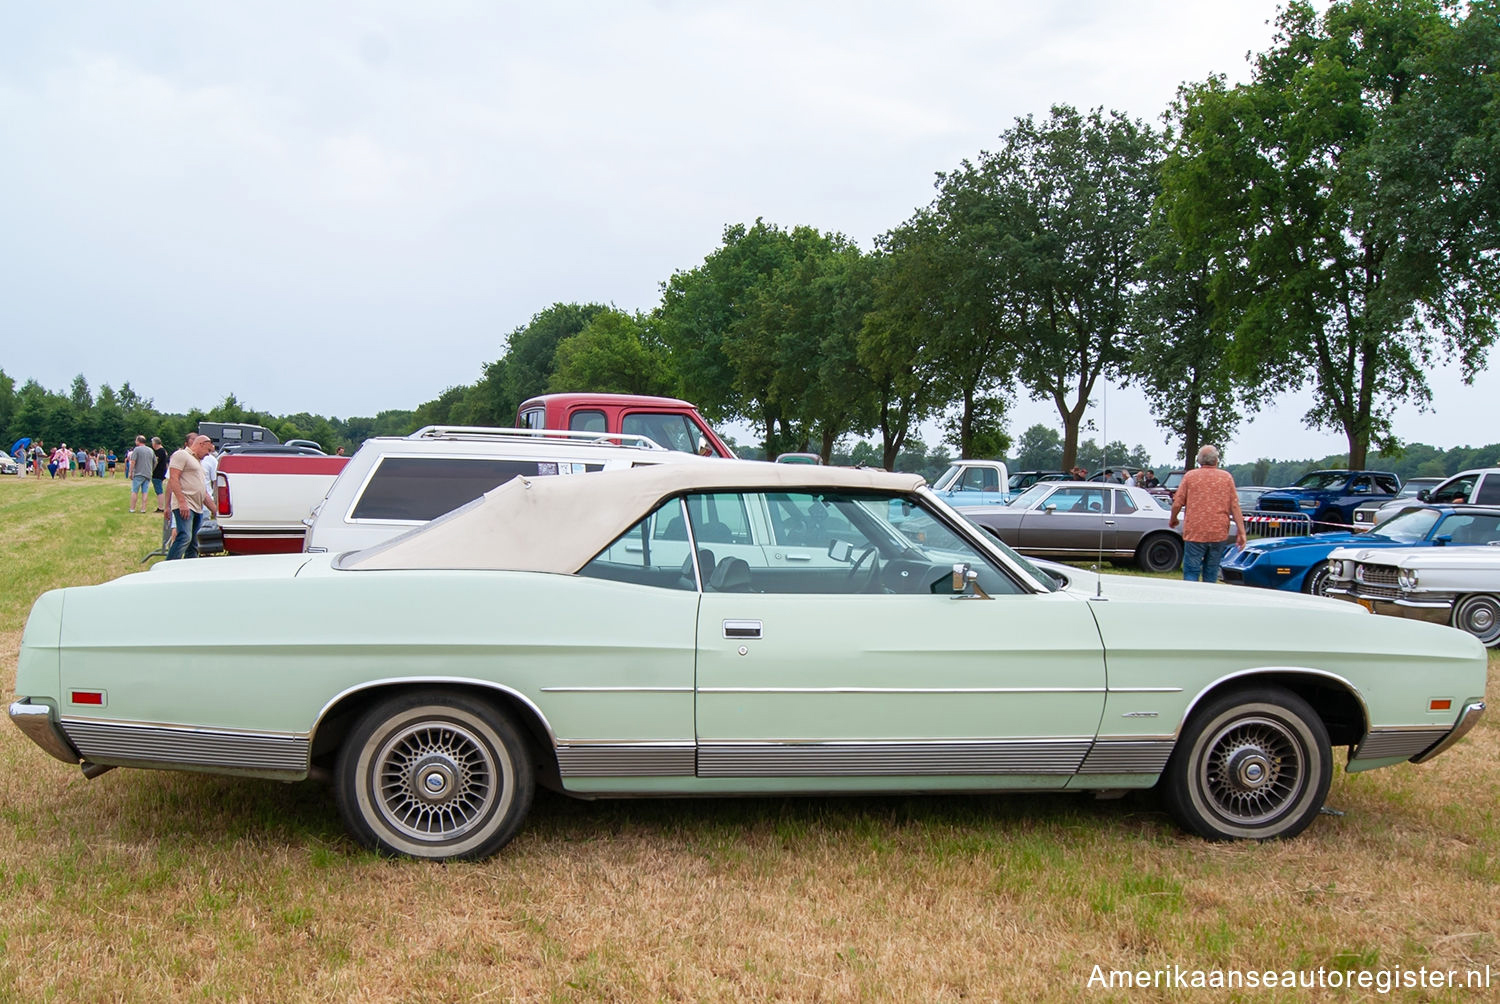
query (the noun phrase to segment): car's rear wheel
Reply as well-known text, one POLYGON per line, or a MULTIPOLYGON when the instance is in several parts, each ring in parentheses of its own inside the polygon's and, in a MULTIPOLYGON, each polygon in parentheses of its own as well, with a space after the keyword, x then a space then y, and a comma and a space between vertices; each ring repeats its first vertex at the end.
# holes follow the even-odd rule
POLYGON ((1183 554, 1183 544, 1177 537, 1167 534, 1159 534, 1146 539, 1137 551, 1136 558, 1137 564, 1145 572, 1166 572, 1171 571, 1180 565, 1183 554))
POLYGON ((1332 759, 1327 730, 1314 710, 1301 698, 1279 688, 1226 693, 1195 713, 1184 730, 1162 780, 1164 800, 1175 818, 1186 828, 1209 839, 1268 839, 1292 837, 1310 825, 1323 805, 1331 779, 1332 759))
POLYGON ((1320 562, 1307 572, 1302 588, 1305 593, 1317 596, 1326 596, 1330 574, 1325 562, 1320 562))
POLYGON ((486 858, 515 836, 530 807, 535 787, 530 753, 514 726, 491 705, 459 691, 426 690, 396 696, 374 706, 360 719, 340 751, 335 776, 335 796, 348 829, 362 844, 386 853, 434 860, 486 858))
POLYGON ((1490 594, 1476 594, 1463 597, 1455 606, 1452 620, 1453 626, 1472 634, 1488 647, 1494 647, 1500 643, 1500 599, 1490 594))

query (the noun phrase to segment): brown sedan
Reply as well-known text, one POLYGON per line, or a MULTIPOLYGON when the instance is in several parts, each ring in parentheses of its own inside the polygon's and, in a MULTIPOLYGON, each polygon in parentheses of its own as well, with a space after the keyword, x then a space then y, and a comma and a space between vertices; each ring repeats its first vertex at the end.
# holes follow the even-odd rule
POLYGON ((1183 551, 1181 532, 1168 526, 1169 514, 1146 489, 1095 482, 1037 482, 1007 505, 960 508, 960 513, 1016 550, 1030 556, 1076 560, 1103 557, 1117 563, 1131 560, 1144 571, 1167 572, 1179 566, 1183 551))

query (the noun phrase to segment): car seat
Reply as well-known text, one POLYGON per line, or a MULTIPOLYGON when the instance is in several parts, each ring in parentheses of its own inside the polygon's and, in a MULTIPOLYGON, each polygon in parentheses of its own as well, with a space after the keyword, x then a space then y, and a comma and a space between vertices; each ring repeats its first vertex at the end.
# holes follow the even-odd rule
MULTIPOLYGON (((698 564, 701 571, 702 581, 707 585, 716 567, 715 555, 707 549, 698 549, 697 554, 698 564)), ((692 554, 684 560, 681 571, 680 587, 689 590, 697 590, 698 582, 694 575, 692 554)))
POLYGON ((713 573, 708 579, 707 591, 720 592, 751 592, 750 568, 746 560, 731 556, 718 561, 713 573))

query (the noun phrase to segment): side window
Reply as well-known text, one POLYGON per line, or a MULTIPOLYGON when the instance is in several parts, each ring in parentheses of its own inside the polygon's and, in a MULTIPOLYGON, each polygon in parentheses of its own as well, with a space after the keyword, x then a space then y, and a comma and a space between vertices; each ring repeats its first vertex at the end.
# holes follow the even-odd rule
POLYGON ((667 413, 633 412, 623 417, 620 431, 625 434, 646 436, 664 448, 681 452, 698 453, 701 445, 699 431, 685 415, 667 413))
POLYGON ((428 521, 469 502, 518 475, 558 474, 559 463, 481 458, 433 457, 384 457, 373 471, 350 515, 352 520, 428 521))
POLYGON ((678 538, 665 531, 675 520, 677 527, 683 526, 682 503, 681 499, 672 499, 634 525, 578 571, 578 575, 670 589, 697 590, 685 532, 678 538))
POLYGON ((1351 493, 1358 494, 1369 494, 1372 489, 1371 478, 1367 476, 1362 476, 1354 478, 1350 487, 1351 493))
POLYGON ((1375 478, 1375 491, 1382 494, 1396 495, 1399 490, 1399 485, 1396 480, 1386 476, 1381 476, 1377 475, 1375 478))
POLYGON ((1485 476, 1480 483, 1475 502, 1479 504, 1495 505, 1500 504, 1500 476, 1492 475, 1485 476))
POLYGON ((1078 514, 1089 513, 1101 513, 1105 511, 1104 489, 1086 487, 1058 489, 1047 499, 1046 506, 1056 505, 1056 511, 1078 514))
POLYGON ((1427 501, 1431 503, 1462 503, 1469 502, 1474 492, 1475 484, 1475 478, 1463 478, 1447 482, 1432 492, 1427 501))
POLYGON ((520 427, 528 429, 541 429, 545 427, 545 410, 540 408, 535 408, 524 411, 520 416, 520 427))
POLYGON ((753 543, 745 497, 736 493, 717 493, 688 496, 687 501, 695 541, 701 546, 716 544, 749 545, 753 543))
POLYGON ((603 433, 608 432, 604 412, 595 410, 580 410, 573 413, 569 419, 569 431, 603 433))
POLYGON ((1137 511, 1137 507, 1128 492, 1112 492, 1114 500, 1116 513, 1129 513, 1137 511))

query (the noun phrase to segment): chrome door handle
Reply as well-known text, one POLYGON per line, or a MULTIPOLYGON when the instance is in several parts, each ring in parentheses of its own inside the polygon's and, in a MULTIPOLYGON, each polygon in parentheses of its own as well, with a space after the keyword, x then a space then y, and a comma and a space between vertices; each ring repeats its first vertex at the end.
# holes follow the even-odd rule
POLYGON ((727 620, 722 621, 723 635, 726 639, 757 639, 762 637, 762 622, 758 620, 727 620))

